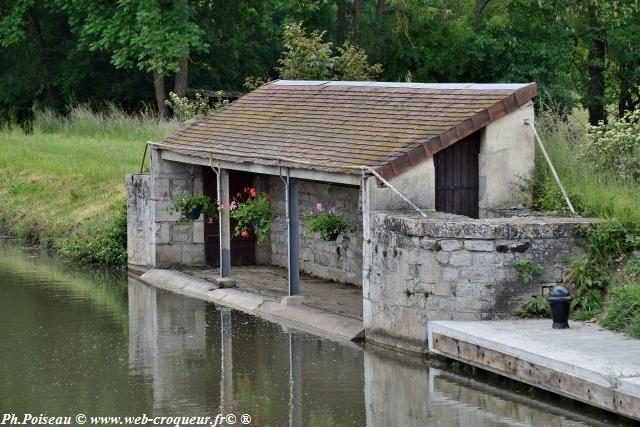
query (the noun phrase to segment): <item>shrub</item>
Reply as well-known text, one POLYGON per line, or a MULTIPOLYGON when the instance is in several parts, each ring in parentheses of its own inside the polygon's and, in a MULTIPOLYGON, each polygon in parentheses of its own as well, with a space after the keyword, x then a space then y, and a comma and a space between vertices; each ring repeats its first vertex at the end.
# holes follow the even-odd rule
POLYGON ((126 266, 127 262, 127 213, 126 204, 123 204, 118 211, 110 226, 106 227, 95 237, 88 235, 76 238, 68 238, 60 240, 57 244, 57 249, 59 254, 70 258, 82 264, 100 264, 121 267, 126 266))
POLYGON ((180 222, 188 223, 192 222, 199 217, 202 212, 209 221, 218 216, 217 205, 207 196, 193 196, 187 193, 183 193, 173 198, 170 204, 167 208, 167 212, 172 214, 177 213, 181 214, 180 222))
POLYGON ((605 327, 615 331, 624 332, 633 337, 640 338, 640 285, 625 284, 613 288, 609 294, 610 300, 610 306, 607 314, 601 323, 605 327))
POLYGON ((581 153, 582 158, 592 163, 599 172, 607 174, 614 174, 623 179, 630 179, 640 183, 640 107, 632 111, 627 112, 623 117, 610 119, 607 123, 601 123, 596 126, 588 126, 586 143, 581 153))

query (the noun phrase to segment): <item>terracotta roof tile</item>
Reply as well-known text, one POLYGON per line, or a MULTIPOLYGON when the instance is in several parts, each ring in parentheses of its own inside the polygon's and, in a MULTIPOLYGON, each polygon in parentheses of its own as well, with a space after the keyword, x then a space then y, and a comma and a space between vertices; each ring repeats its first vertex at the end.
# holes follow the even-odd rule
POLYGON ((536 83, 495 85, 461 84, 424 84, 416 83, 275 81, 249 93, 223 109, 170 136, 158 145, 163 148, 181 152, 193 152, 227 161, 270 165, 281 164, 302 168, 354 174, 360 174, 359 166, 365 165, 375 168, 385 177, 397 175, 443 149, 530 101, 536 94, 536 83))

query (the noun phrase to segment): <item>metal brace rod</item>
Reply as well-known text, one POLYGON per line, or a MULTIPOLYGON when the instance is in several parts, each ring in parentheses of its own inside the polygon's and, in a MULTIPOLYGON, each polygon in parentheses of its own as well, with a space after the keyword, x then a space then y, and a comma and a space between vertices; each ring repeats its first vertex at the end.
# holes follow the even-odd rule
POLYGON ((553 176, 557 183, 562 193, 565 200, 570 211, 573 215, 577 215, 571 202, 564 188, 556 171, 546 150, 540 138, 534 125, 529 118, 524 119, 524 124, 531 127, 534 134, 535 139, 544 156, 553 176))
POLYGON ((428 217, 422 210, 399 191, 391 184, 372 168, 364 165, 360 167, 363 171, 367 171, 374 175, 378 179, 386 186, 391 189, 414 209, 423 217, 428 217))

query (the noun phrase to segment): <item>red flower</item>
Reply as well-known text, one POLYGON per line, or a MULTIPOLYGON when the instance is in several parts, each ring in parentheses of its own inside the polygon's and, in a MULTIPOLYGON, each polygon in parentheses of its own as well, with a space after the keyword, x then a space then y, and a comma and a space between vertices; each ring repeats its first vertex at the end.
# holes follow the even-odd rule
POLYGON ((257 191, 256 193, 255 187, 254 189, 253 187, 249 189, 249 193, 251 197, 256 197, 257 195, 257 191))
POLYGON ((236 198, 240 198, 241 197, 241 193, 239 191, 236 195, 236 198))
POLYGON ((249 233, 246 229, 242 231, 241 234, 242 237, 245 238, 249 237, 249 233))

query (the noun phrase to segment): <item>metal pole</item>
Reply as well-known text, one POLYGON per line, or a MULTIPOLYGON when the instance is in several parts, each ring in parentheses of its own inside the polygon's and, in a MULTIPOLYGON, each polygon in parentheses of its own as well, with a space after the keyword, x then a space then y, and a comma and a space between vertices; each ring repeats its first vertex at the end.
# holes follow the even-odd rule
POLYGON ((298 181, 289 177, 289 171, 287 170, 286 188, 287 198, 286 196, 287 208, 288 236, 288 270, 289 296, 299 295, 299 217, 298 194, 298 181))
POLYGON ((218 204, 223 208, 219 210, 219 218, 220 262, 220 278, 230 277, 230 220, 229 197, 229 172, 225 169, 221 169, 218 175, 218 204))
POLYGON ((372 168, 364 165, 360 167, 364 171, 368 171, 381 181, 382 183, 393 191, 407 203, 421 215, 421 216, 426 218, 427 216, 422 210, 399 191, 390 183, 386 180, 378 173, 372 168))
POLYGON ((577 215, 568 196, 553 165, 541 140, 533 123, 528 119, 524 120, 525 125, 529 126, 533 129, 534 137, 545 158, 552 173, 563 195, 568 207, 572 214, 577 215))

